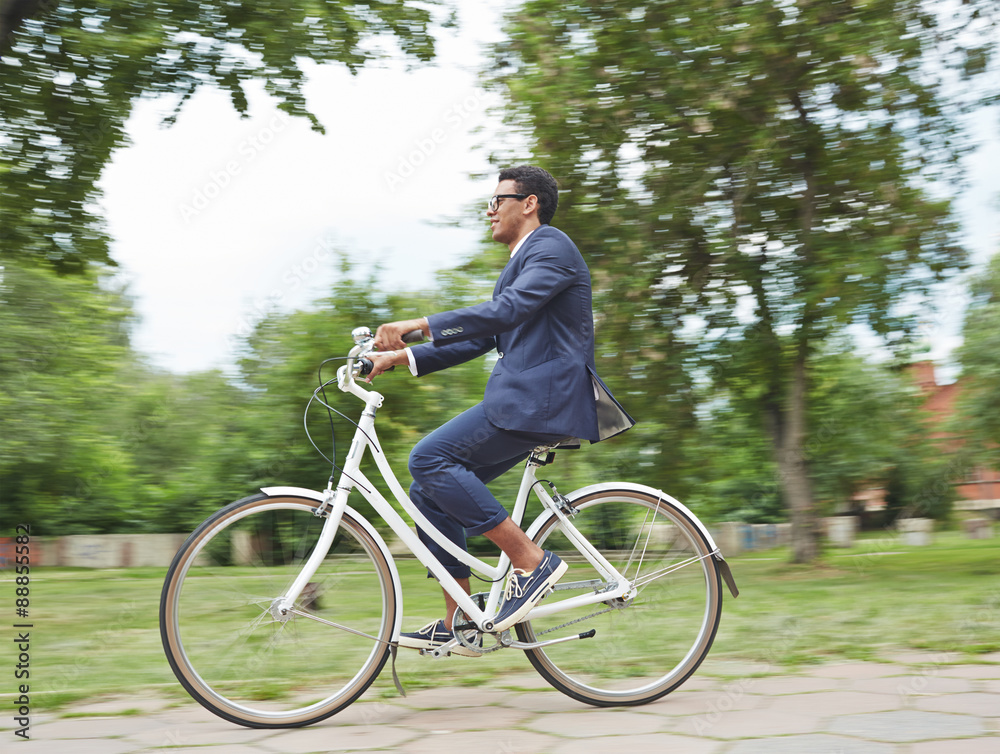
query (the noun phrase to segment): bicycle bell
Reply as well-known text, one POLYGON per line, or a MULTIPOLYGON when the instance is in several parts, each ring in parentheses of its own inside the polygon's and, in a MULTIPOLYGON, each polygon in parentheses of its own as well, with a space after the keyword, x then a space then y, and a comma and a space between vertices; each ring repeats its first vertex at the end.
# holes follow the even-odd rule
POLYGON ((358 327, 352 330, 352 337, 355 343, 359 345, 374 338, 369 327, 358 327))

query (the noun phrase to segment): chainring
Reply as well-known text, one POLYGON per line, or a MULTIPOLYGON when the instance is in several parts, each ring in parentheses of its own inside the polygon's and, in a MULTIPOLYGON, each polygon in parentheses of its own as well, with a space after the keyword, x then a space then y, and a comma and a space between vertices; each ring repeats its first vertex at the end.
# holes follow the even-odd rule
POLYGON ((493 634, 487 634, 479 630, 475 623, 471 621, 461 608, 457 608, 452 620, 452 631, 458 642, 464 647, 479 654, 485 654, 493 652, 504 647, 500 640, 501 635, 493 634), (475 631, 475 642, 481 642, 477 645, 464 636, 467 631, 475 631), (491 646, 486 646, 486 637, 491 637, 495 643, 491 646))

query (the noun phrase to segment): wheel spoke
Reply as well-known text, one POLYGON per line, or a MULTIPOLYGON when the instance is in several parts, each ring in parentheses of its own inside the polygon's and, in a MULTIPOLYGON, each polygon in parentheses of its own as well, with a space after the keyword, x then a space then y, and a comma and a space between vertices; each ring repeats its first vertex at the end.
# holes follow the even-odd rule
POLYGON ((672 565, 644 575, 638 576, 631 582, 634 588, 638 588, 642 587, 658 579, 684 568, 714 556, 715 551, 706 554, 688 558, 672 565))
MULTIPOLYGON (((378 637, 372 635, 337 623, 320 618, 320 617, 292 609, 292 613, 340 630, 378 642, 384 641, 378 637)), ((389 645, 390 642, 383 642, 389 645)))

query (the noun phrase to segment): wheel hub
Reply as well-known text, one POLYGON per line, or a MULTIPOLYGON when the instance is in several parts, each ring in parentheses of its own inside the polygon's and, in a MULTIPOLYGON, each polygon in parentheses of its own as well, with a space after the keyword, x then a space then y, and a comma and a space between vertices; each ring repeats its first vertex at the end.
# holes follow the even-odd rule
POLYGON ((283 598, 279 597, 274 600, 271 604, 268 611, 272 616, 275 621, 283 623, 288 622, 293 616, 283 598))

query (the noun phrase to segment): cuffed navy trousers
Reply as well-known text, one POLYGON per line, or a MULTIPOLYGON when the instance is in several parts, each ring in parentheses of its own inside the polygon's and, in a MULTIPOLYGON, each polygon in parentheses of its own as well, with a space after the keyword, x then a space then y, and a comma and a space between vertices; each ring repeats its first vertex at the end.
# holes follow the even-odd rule
MULTIPOLYGON (((498 428, 487 420, 482 404, 478 404, 443 425, 422 440, 413 448, 409 460, 409 470, 413 479, 409 492, 411 499, 418 508, 449 540, 466 550, 466 536, 482 534, 503 522, 508 513, 487 488, 487 484, 523 461, 536 446, 559 442, 563 437, 544 433, 518 432, 498 428)), ((421 540, 456 579, 470 577, 470 568, 445 551, 422 531, 417 530, 421 540)))

